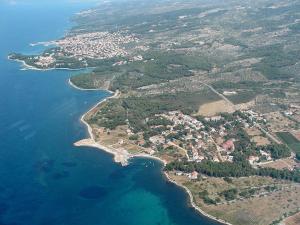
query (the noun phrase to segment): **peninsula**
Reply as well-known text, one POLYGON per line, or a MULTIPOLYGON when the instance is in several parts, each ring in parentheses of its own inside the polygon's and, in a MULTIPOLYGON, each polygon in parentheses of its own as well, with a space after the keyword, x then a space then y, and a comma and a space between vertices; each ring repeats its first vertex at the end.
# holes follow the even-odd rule
POLYGON ((300 49, 299 40, 300 31, 299 2, 290 0, 278 1, 270 0, 222 1, 141 1, 134 0, 126 2, 104 2, 97 8, 79 13, 73 18, 77 23, 64 38, 49 43, 55 47, 50 47, 40 55, 24 55, 12 52, 10 59, 23 61, 28 66, 39 69, 78 68, 93 68, 91 72, 74 75, 68 80, 71 85, 82 90, 109 90, 113 95, 99 103, 81 117, 81 121, 87 125, 90 137, 76 142, 75 146, 92 146, 113 154, 116 162, 127 165, 132 157, 150 157, 160 160, 165 164, 164 171, 169 180, 184 188, 190 196, 191 204, 203 214, 221 222, 234 225, 277 224, 287 221, 299 221, 300 199, 300 87, 299 82, 300 49))

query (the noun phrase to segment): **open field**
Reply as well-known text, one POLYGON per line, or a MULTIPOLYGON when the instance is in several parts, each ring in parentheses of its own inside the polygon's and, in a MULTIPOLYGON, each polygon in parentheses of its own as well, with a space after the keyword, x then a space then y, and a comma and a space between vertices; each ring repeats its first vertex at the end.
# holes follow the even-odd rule
POLYGON ((292 149, 295 153, 299 153, 300 155, 300 141, 294 137, 291 133, 287 132, 278 132, 276 133, 278 137, 292 149))
POLYGON ((266 163, 261 164, 260 166, 264 168, 272 168, 281 170, 286 169, 291 170, 295 167, 296 167, 300 168, 300 163, 296 162, 295 160, 290 158, 285 158, 287 159, 281 159, 274 161, 273 161, 266 163))
POLYGON ((129 141, 129 138, 127 132, 126 133, 127 127, 125 126, 120 126, 115 129, 111 131, 105 131, 104 129, 94 128, 93 131, 95 137, 98 142, 102 145, 108 146, 113 148, 116 149, 125 149, 131 154, 135 154, 144 152, 144 149, 139 147, 139 146, 134 144, 129 141))
POLYGON ((209 207, 209 212, 216 216, 223 217, 235 224, 247 225, 251 225, 255 224, 260 225, 270 224, 275 220, 281 219, 281 215, 285 215, 292 211, 293 212, 299 208, 299 187, 295 187, 288 190, 279 191, 271 194, 267 196, 257 197, 247 200, 243 201, 239 201, 225 205, 209 207))
POLYGON ((177 159, 186 159, 186 153, 183 149, 172 146, 174 145, 169 145, 169 147, 168 147, 163 150, 159 152, 155 153, 156 156, 162 159, 167 162, 169 162, 173 161, 177 159))
POLYGON ((285 225, 299 225, 300 223, 300 212, 296 213, 296 214, 289 217, 285 219, 282 223, 285 225))
POLYGON ((274 132, 280 132, 284 130, 284 131, 292 129, 295 125, 295 122, 282 115, 280 112, 272 112, 267 114, 266 114, 263 116, 267 119, 268 123, 268 127, 274 132))
POLYGON ((204 104, 200 106, 197 114, 199 115, 206 116, 213 116, 219 113, 225 112, 230 113, 234 112, 235 111, 234 107, 224 100, 219 100, 217 101, 216 101, 204 104))
POLYGON ((271 143, 268 138, 261 136, 254 136, 250 139, 255 142, 257 146, 262 146, 269 145, 271 143))
POLYGON ((257 127, 254 127, 250 128, 246 128, 245 130, 249 136, 258 136, 262 134, 262 133, 257 127))
POLYGON ((278 181, 270 178, 253 177, 243 178, 234 178, 229 182, 224 181, 222 178, 208 178, 192 181, 185 176, 171 175, 171 178, 181 184, 187 186, 192 193, 195 201, 198 206, 206 212, 216 217, 235 224, 242 225, 262 225, 269 224, 285 215, 295 211, 300 207, 300 186, 294 183, 278 181), (252 196, 241 198, 240 194, 235 200, 227 201, 219 194, 227 190, 231 190, 236 189, 238 193, 241 193, 246 190, 255 189, 254 193, 252 196), (208 204, 203 201, 203 196, 207 196, 210 199, 214 199, 221 198, 220 203, 214 204, 208 204), (275 187, 269 189, 268 187, 275 187))
POLYGON ((246 103, 249 102, 254 99, 257 94, 256 92, 249 90, 251 91, 246 90, 244 91, 238 91, 236 95, 231 95, 226 97, 233 103, 236 104, 246 103))
POLYGON ((300 141, 300 130, 296 130, 292 131, 293 136, 299 141, 300 141))

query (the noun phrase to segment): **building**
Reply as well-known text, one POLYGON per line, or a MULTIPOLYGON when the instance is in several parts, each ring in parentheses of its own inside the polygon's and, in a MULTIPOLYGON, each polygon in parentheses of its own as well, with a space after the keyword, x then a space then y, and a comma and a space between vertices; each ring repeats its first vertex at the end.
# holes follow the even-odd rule
POLYGON ((207 121, 218 121, 223 118, 220 116, 214 116, 212 117, 205 117, 204 119, 207 121))
POLYGON ((259 160, 259 157, 257 156, 249 156, 248 160, 251 165, 252 165, 259 160))
POLYGON ((266 152, 262 150, 260 150, 260 153, 263 157, 264 155, 267 161, 273 160, 272 159, 271 154, 266 152))
POLYGON ((194 171, 190 174, 189 173, 189 178, 193 180, 197 179, 198 177, 198 172, 194 171))
POLYGON ((235 148, 234 143, 232 139, 228 140, 222 144, 222 146, 223 150, 228 151, 234 151, 235 148))
POLYGON ((157 136, 153 136, 149 138, 150 142, 152 142, 154 144, 164 144, 165 142, 165 138, 164 137, 160 135, 155 135, 157 136))
POLYGON ((119 145, 123 145, 124 144, 124 140, 123 139, 119 139, 118 142, 119 145))

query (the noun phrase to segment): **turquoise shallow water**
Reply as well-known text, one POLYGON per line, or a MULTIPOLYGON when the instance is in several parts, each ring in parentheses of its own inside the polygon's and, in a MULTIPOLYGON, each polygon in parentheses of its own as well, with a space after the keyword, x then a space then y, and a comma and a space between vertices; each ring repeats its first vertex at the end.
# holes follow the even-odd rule
POLYGON ((197 224, 210 225, 217 224, 201 216, 187 205, 187 196, 181 189, 166 181, 161 172, 161 166, 159 162, 147 159, 133 159, 128 167, 122 167, 114 163, 111 156, 101 151, 90 148, 75 148, 72 144, 76 141, 87 136, 86 128, 79 121, 81 115, 97 102, 109 95, 105 92, 78 91, 70 87, 67 82, 71 71, 28 71, 20 70, 20 63, 7 61, 7 54, 13 51, 29 53, 42 51, 41 47, 35 48, 29 47, 29 43, 54 39, 62 36, 67 28, 71 26, 68 19, 72 14, 83 8, 90 7, 91 3, 71 3, 67 1, 27 1, 0 1, 0 225, 119 225, 142 225, 197 224))

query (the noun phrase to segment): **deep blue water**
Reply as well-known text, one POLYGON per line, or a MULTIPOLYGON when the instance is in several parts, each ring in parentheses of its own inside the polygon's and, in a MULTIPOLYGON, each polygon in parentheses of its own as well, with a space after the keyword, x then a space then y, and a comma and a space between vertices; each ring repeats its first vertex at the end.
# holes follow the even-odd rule
POLYGON ((71 25, 69 21, 70 16, 81 9, 91 6, 91 3, 71 3, 67 0, 53 1, 39 1, 35 0, 13 1, 0 0, 0 225, 149 225, 167 225, 171 224, 184 225, 192 225, 196 224, 211 225, 216 224, 201 216, 192 209, 188 207, 186 194, 176 186, 166 181, 161 172, 161 163, 146 159, 133 159, 128 167, 122 167, 112 161, 112 157, 106 153, 92 148, 75 148, 72 144, 76 141, 87 136, 86 128, 79 121, 80 116, 93 105, 108 95, 106 92, 80 91, 71 88, 67 82, 71 71, 22 71, 19 63, 6 60, 9 52, 18 52, 29 53, 41 51, 41 48, 31 48, 28 44, 33 42, 50 40, 61 37, 71 25))

